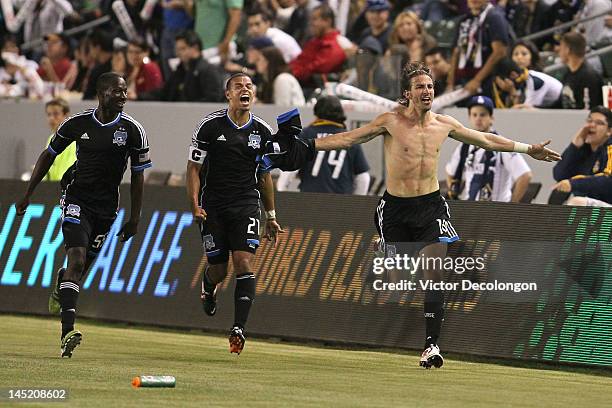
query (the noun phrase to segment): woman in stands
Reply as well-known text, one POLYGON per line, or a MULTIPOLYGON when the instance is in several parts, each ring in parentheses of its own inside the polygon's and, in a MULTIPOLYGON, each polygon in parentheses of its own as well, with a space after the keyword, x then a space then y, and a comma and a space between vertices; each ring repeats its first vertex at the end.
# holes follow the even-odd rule
POLYGON ((395 20, 389 41, 389 51, 395 54, 404 53, 407 57, 407 61, 422 61, 426 52, 433 48, 437 45, 435 38, 428 34, 425 29, 422 22, 415 12, 410 11, 399 13, 395 20))
POLYGON ((288 106, 303 106, 305 102, 303 91, 298 81, 290 72, 289 66, 285 62, 282 54, 278 48, 272 46, 264 48, 258 52, 255 61, 256 71, 262 76, 263 80, 258 93, 259 99, 264 103, 288 106))
POLYGON ((540 61, 539 52, 535 45, 529 41, 519 40, 513 46, 511 50, 510 55, 513 61, 517 64, 519 68, 533 70, 538 71, 542 71, 542 66, 541 68, 540 61))

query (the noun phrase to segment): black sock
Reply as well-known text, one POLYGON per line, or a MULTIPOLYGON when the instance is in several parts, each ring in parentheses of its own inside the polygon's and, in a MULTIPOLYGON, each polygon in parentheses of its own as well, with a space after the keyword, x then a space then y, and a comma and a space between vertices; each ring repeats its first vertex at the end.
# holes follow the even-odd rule
POLYGON ((70 281, 62 281, 60 284, 59 295, 61 308, 62 338, 70 331, 74 330, 74 326, 76 310, 76 305, 79 293, 79 287, 77 283, 70 281))
POLYGON ((203 273, 203 291, 204 291, 210 294, 214 291, 215 285, 211 280, 209 276, 208 277, 209 266, 207 266, 203 273))
POLYGON ((251 306, 254 300, 255 294, 255 275, 251 272, 239 275, 236 277, 235 298, 235 321, 234 325, 244 329, 246 324, 251 306))
POLYGON ((444 315, 444 310, 443 306, 444 300, 444 292, 437 290, 428 290, 425 295, 424 310, 424 315, 426 322, 426 333, 425 348, 432 344, 437 344, 441 328, 444 315))

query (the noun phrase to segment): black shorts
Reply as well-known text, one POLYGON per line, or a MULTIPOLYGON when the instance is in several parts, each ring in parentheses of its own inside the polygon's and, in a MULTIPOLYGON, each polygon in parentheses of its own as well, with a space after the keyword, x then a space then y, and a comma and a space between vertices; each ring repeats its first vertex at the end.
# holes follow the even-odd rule
POLYGON ((223 208, 211 208, 207 209, 207 218, 200 226, 203 247, 210 264, 219 264, 228 262, 229 258, 229 251, 243 251, 254 253, 259 245, 259 237, 260 219, 261 215, 259 205, 251 205, 234 206, 223 208))
POLYGON ((116 213, 109 212, 105 214, 87 208, 80 202, 74 199, 63 197, 60 203, 62 211, 62 230, 66 249, 74 247, 83 247, 87 249, 87 256, 94 257, 99 253, 116 218, 116 213))
POLYGON ((376 227, 380 236, 380 246, 388 255, 391 248, 395 249, 399 246, 409 247, 416 251, 429 244, 440 242, 450 243, 460 239, 450 221, 450 214, 448 204, 438 191, 426 195, 408 198, 397 197, 385 192, 378 205, 375 216, 376 227))

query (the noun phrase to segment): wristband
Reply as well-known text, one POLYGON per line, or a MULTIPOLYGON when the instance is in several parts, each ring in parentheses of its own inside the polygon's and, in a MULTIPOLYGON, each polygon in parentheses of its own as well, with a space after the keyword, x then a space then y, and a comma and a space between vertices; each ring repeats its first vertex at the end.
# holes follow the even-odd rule
POLYGON ((274 208, 273 210, 265 211, 266 219, 268 220, 272 220, 276 219, 276 214, 274 208))
POLYGON ((514 146, 513 150, 514 152, 523 153, 528 153, 528 151, 531 146, 530 144, 527 144, 519 142, 514 142, 514 146))

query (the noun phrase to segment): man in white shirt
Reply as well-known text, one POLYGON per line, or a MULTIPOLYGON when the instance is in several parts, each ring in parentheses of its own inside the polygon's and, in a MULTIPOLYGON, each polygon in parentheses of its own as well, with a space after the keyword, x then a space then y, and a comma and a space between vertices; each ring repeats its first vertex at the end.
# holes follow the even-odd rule
POLYGON ((533 70, 521 69, 514 61, 509 58, 505 58, 496 65, 496 75, 494 87, 494 94, 496 98, 496 105, 499 109, 501 107, 524 108, 532 107, 541 108, 555 108, 559 104, 561 95, 563 88, 563 84, 555 78, 545 73, 533 70))
MULTIPOLYGON (((499 152, 487 151, 477 146, 465 144, 460 144, 455 150, 450 161, 446 166, 447 180, 449 188, 449 197, 462 200, 515 202, 519 202, 525 193, 532 176, 531 170, 521 155, 513 152, 499 152)), ((471 126, 478 131, 495 133, 492 128, 493 122, 493 101, 486 96, 479 95, 471 98, 468 103, 468 113, 471 126)))
POLYGON ((250 38, 268 37, 273 42, 274 46, 280 50, 283 55, 285 62, 289 63, 302 52, 301 48, 295 39, 280 29, 271 26, 272 24, 270 16, 265 12, 259 9, 255 8, 252 12, 248 14, 247 20, 248 26, 248 34, 250 38))

